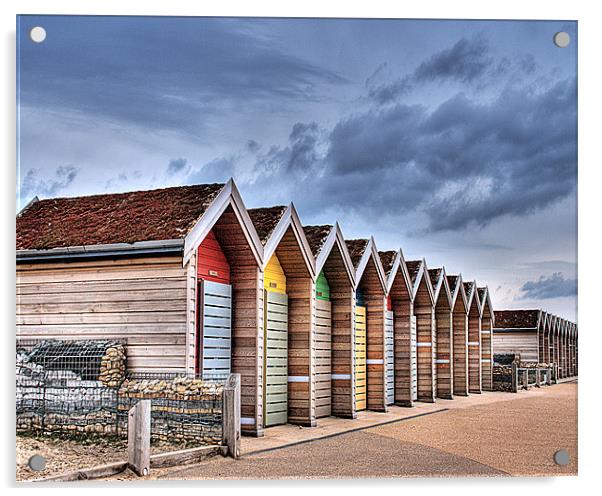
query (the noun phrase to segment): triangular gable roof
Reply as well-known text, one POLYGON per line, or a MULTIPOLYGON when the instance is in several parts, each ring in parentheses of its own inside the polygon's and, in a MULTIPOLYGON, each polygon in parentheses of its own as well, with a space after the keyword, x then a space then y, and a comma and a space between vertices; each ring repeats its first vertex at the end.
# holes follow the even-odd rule
POLYGON ((263 255, 263 247, 236 185, 233 179, 230 179, 198 220, 194 226, 188 233, 185 239, 184 250, 184 265, 188 261, 194 252, 216 223, 227 208, 231 206, 243 230, 245 237, 251 248, 258 265, 262 265, 263 255))
POLYGON ((488 286, 487 286, 477 288, 477 293, 479 297, 481 308, 481 317, 484 312, 485 306, 488 306, 492 321, 492 325, 495 325, 495 315, 491 301, 490 294, 488 286))
POLYGON ((312 277, 316 276, 314 257, 295 207, 292 202, 284 210, 282 206, 262 208, 250 209, 249 214, 254 224, 261 219, 262 223, 257 225, 259 229, 263 234, 263 262, 262 266, 265 267, 276 250, 279 244, 290 226, 300 247, 303 258, 312 277))
POLYGON ((468 305, 467 298, 465 293, 461 274, 456 275, 448 275, 447 279, 452 299, 452 309, 454 309, 456 304, 457 298, 460 296, 462 299, 465 307, 468 311, 468 305))
POLYGON ((343 234, 337 221, 334 226, 330 225, 308 226, 304 226, 304 231, 309 244, 315 259, 315 268, 316 276, 320 274, 331 252, 336 244, 342 256, 348 276, 350 279, 352 286, 355 286, 355 269, 351 260, 343 234))
POLYGON ((432 302, 434 303, 434 292, 428 272, 425 259, 419 260, 407 261, 406 266, 409 274, 413 289, 413 298, 415 299, 420 285, 420 281, 424 279, 426 285, 432 302))
POLYGON ((387 283, 387 288, 386 293, 389 294, 393 286, 396 277, 400 272, 405 284, 411 300, 413 297, 413 288, 408 271, 404 256, 401 248, 398 250, 389 251, 383 252, 379 251, 379 257, 384 270, 387 283))
POLYGON ((442 291, 444 292, 448 302, 451 309, 452 307, 452 300, 451 293, 448 282, 444 267, 440 267, 442 268, 428 269, 429 276, 433 288, 434 298, 434 302, 437 302, 442 291))
POLYGON ((385 272, 381 262, 373 236, 369 239, 345 240, 350 256, 355 268, 355 277, 356 285, 359 283, 371 257, 374 262, 379 280, 380 280, 383 291, 386 292, 387 288, 385 272))

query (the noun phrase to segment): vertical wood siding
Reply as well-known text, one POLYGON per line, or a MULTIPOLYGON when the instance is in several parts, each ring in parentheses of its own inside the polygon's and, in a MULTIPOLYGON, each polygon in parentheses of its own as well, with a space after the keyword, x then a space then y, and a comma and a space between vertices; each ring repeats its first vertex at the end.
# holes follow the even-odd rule
POLYGON ((416 316, 417 336, 417 358, 418 400, 426 402, 434 402, 436 394, 435 345, 435 333, 434 310, 425 281, 426 280, 422 279, 414 302, 414 315, 416 316))
POLYGON ((486 391, 493 391, 493 351, 492 328, 492 317, 489 309, 485 309, 481 322, 481 350, 482 372, 482 388, 486 391))
MULTIPOLYGON (((481 320, 477 306, 477 295, 475 294, 473 298, 468 317, 468 356, 469 378, 469 392, 478 394, 482 392, 481 373, 481 320)), ((476 288, 473 290, 476 292, 476 288)))
POLYGON ((456 300, 452 317, 453 335, 453 376, 454 394, 464 396, 468 395, 468 318, 465 305, 461 295, 458 295, 456 300))
POLYGON ((394 384, 395 404, 403 406, 411 406, 413 401, 412 394, 412 377, 415 372, 415 368, 412 364, 412 354, 415 353, 415 346, 412 348, 411 329, 411 324, 413 313, 413 307, 411 298, 401 272, 398 271, 392 284, 390 292, 391 307, 393 312, 394 344, 394 384))
POLYGON ((439 300, 436 306, 436 337, 437 335, 436 356, 437 384, 437 397, 448 399, 453 399, 453 364, 452 341, 452 313, 446 299, 446 295, 441 294, 438 299, 439 300))

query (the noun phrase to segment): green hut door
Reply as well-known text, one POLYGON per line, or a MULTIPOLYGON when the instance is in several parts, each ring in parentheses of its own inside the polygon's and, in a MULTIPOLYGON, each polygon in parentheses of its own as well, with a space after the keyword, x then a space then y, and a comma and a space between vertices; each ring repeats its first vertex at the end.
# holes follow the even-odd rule
POLYGON ((287 423, 288 367, 288 298, 286 294, 273 291, 264 291, 265 304, 264 327, 264 418, 266 427, 279 424, 287 423))
POLYGON ((332 398, 331 380, 332 366, 332 312, 330 298, 330 289, 324 273, 322 271, 316 281, 316 337, 315 341, 316 351, 315 359, 316 361, 316 418, 331 416, 332 398))

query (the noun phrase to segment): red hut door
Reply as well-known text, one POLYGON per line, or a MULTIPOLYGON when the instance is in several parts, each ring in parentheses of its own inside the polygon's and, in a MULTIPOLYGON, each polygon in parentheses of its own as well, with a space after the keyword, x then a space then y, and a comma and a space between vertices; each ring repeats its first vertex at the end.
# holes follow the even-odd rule
POLYGON ((230 283, 230 268, 227 260, 214 234, 210 232, 201 244, 198 253, 198 295, 199 299, 196 360, 196 371, 201 374, 203 378, 220 377, 230 374, 231 368, 231 333, 232 289, 230 283))

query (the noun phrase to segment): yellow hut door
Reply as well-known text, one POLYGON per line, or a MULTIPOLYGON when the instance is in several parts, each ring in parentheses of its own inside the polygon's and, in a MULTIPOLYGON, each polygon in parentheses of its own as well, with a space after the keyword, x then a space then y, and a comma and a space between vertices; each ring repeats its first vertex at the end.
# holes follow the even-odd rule
POLYGON ((286 277, 277 257, 273 255, 267 265, 264 274, 264 404, 264 423, 266 427, 275 425, 287 423, 288 369, 288 300, 286 292, 286 277))
POLYGON ((355 398, 356 410, 366 410, 367 380, 366 351, 366 307, 357 305, 355 312, 355 398))

